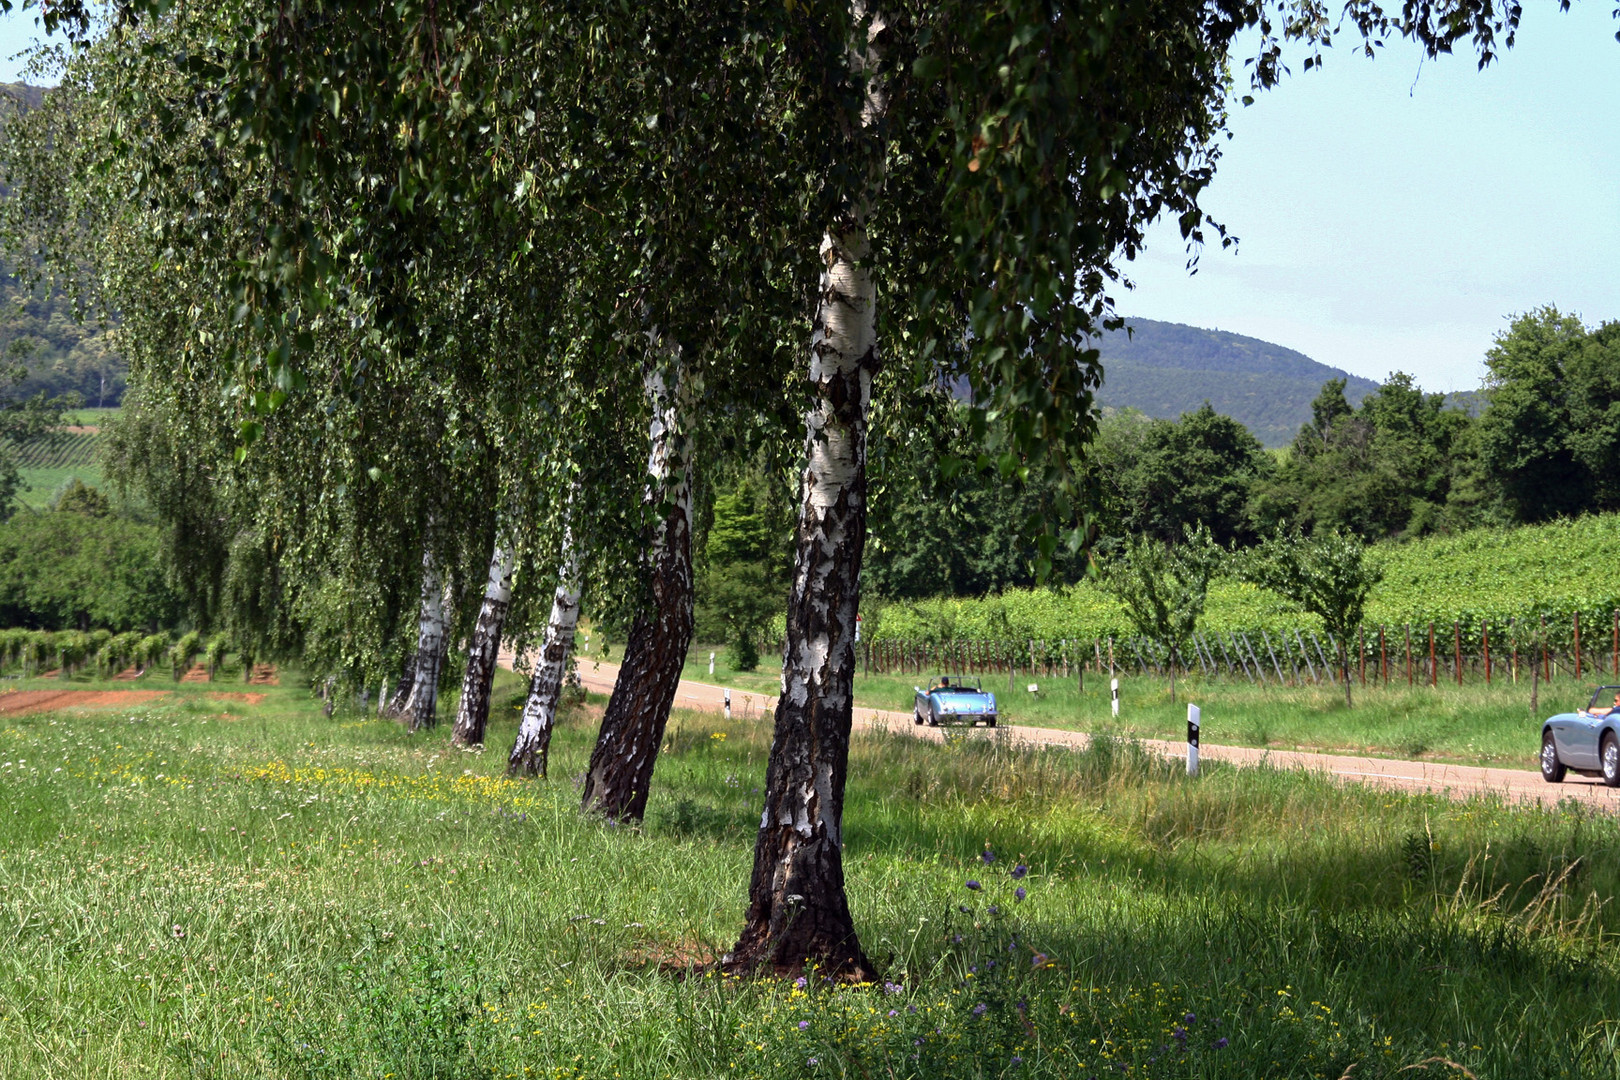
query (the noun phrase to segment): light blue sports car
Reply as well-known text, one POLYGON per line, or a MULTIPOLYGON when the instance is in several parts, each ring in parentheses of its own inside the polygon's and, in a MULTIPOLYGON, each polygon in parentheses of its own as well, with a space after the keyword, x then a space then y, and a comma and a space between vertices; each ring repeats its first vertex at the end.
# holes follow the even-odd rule
POLYGON ((1587 776, 1600 776, 1608 787, 1620 787, 1620 686, 1599 686, 1593 694, 1587 707, 1578 711, 1553 715, 1543 724, 1540 757, 1542 777, 1549 783, 1561 782, 1569 770, 1587 776))
POLYGON ((989 728, 997 725, 997 705, 993 693, 984 691, 978 677, 955 675, 941 675, 927 691, 914 686, 914 724, 935 726, 962 723, 973 725, 983 722, 989 728))

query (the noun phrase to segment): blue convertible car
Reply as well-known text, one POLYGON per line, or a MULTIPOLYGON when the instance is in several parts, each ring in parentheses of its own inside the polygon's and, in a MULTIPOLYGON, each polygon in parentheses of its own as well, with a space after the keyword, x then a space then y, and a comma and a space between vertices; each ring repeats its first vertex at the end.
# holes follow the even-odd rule
POLYGON ((992 728, 997 725, 997 705, 993 693, 985 692, 978 678, 955 675, 941 675, 927 691, 915 686, 914 723, 918 725, 928 724, 933 726, 956 723, 977 724, 981 722, 992 728))
POLYGON ((1601 686, 1596 689, 1586 708, 1552 716, 1543 724, 1540 757, 1541 774, 1548 783, 1561 782, 1570 769, 1581 775, 1600 776, 1609 787, 1620 787, 1620 686, 1601 686))

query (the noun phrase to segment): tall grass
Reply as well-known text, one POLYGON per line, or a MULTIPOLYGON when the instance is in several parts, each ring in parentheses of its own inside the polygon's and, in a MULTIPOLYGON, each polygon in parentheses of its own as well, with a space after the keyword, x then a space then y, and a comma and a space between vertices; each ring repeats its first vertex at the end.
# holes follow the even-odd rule
POLYGON ((503 672, 489 754, 453 751, 443 733, 419 737, 352 711, 324 720, 310 691, 288 674, 260 705, 189 683, 153 706, 0 719, 0 1077, 975 1076, 1342 1077, 1462 1076, 1447 1060, 1482 1077, 1616 1076, 1614 913, 1606 902, 1620 882, 1620 829, 1609 815, 1394 794, 1271 769, 1210 768, 1195 781, 1126 740, 1099 739, 1087 753, 1024 750, 988 734, 930 745, 887 731, 855 740, 844 855, 856 920, 888 986, 723 978, 698 966, 723 954, 739 928, 770 734, 762 723, 677 713, 667 734, 645 827, 616 829, 579 817, 574 783, 588 756, 600 700, 562 717, 550 782, 506 780, 499 746, 512 736, 522 684, 503 672))

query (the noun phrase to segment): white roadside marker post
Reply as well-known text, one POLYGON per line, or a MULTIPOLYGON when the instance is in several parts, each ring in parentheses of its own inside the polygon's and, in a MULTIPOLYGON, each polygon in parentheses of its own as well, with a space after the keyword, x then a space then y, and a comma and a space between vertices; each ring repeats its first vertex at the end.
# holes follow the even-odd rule
POLYGON ((1199 707, 1193 704, 1188 704, 1187 731, 1187 774, 1195 777, 1198 773, 1199 745, 1201 712, 1199 707))
POLYGON ((729 689, 724 690, 724 715, 728 722, 731 718, 731 694, 729 689))
POLYGON ((716 653, 711 651, 708 663, 708 675, 713 676, 715 672, 715 665, 716 653))
POLYGON ((1111 680, 1111 702, 1112 716, 1117 719, 1120 711, 1119 696, 1119 680, 1115 678, 1111 680))

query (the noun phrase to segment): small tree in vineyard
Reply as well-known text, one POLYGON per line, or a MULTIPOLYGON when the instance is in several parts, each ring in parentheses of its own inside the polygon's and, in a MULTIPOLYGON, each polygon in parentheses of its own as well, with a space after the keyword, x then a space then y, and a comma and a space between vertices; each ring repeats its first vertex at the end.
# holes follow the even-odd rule
POLYGON ((1242 565, 1242 576, 1252 583, 1275 592, 1322 619, 1324 627, 1337 643, 1336 655, 1348 706, 1353 706, 1348 668, 1350 635, 1362 624, 1365 606, 1371 592, 1382 578, 1382 569, 1359 536, 1336 531, 1307 538, 1299 532, 1287 533, 1280 530, 1253 550, 1242 565))
POLYGON ((1152 537, 1130 537, 1123 557, 1112 565, 1103 578, 1104 587, 1120 600, 1133 624, 1142 635, 1165 646, 1169 650, 1170 692, 1174 704, 1176 663, 1182 662, 1204 609, 1209 581, 1219 566, 1222 553, 1203 524, 1196 527, 1184 526, 1183 542, 1172 546, 1152 537))

